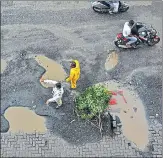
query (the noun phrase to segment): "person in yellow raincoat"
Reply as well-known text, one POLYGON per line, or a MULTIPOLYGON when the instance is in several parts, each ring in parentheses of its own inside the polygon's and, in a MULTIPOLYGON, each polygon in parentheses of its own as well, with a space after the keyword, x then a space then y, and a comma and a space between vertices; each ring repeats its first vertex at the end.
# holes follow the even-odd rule
POLYGON ((71 62, 71 66, 70 75, 66 80, 66 82, 70 82, 71 84, 71 88, 74 89, 75 89, 77 85, 76 86, 77 81, 80 77, 80 65, 78 60, 74 60, 71 62))

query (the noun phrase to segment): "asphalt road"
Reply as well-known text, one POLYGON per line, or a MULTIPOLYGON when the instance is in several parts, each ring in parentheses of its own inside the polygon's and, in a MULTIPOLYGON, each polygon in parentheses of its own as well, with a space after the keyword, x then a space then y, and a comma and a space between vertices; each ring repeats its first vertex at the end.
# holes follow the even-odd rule
POLYGON ((47 127, 56 134, 69 141, 76 143, 78 142, 95 141, 101 137, 97 129, 81 121, 76 121, 72 124, 69 123, 75 118, 73 114, 73 102, 68 87, 64 96, 64 106, 56 111, 53 107, 45 107, 44 103, 51 93, 51 89, 46 89, 41 86, 39 82, 40 77, 44 71, 32 57, 38 54, 43 54, 48 57, 55 60, 63 65, 67 73, 69 68, 67 60, 77 58, 81 64, 81 77, 77 90, 80 91, 93 84, 104 81, 113 79, 134 86, 145 106, 146 114, 147 118, 152 115, 159 114, 158 120, 162 124, 162 83, 161 79, 162 45, 162 39, 156 46, 150 47, 145 46, 136 50, 119 50, 114 46, 113 41, 117 33, 121 32, 125 22, 131 19, 151 24, 162 36, 161 2, 154 3, 146 2, 129 2, 130 8, 128 12, 116 15, 102 14, 95 13, 91 8, 90 3, 86 2, 20 2, 2 2, 1 33, 1 58, 7 61, 7 68, 1 76, 1 103, 2 133, 8 129, 8 124, 2 115, 8 106, 24 106, 31 107, 36 105, 36 113, 43 115, 47 115, 47 127), (119 63, 113 71, 106 72, 104 66, 108 54, 107 50, 117 49, 119 57, 119 63))

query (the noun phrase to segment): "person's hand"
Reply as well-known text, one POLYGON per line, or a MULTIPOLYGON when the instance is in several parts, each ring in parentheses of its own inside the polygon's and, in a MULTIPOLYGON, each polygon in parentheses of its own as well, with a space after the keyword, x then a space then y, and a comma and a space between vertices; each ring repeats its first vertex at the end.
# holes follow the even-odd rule
POLYGON ((46 104, 48 107, 49 102, 47 99, 46 104))
POLYGON ((69 82, 69 78, 66 78, 66 82, 69 82))
POLYGON ((44 82, 44 79, 42 78, 41 77, 40 82, 44 82))

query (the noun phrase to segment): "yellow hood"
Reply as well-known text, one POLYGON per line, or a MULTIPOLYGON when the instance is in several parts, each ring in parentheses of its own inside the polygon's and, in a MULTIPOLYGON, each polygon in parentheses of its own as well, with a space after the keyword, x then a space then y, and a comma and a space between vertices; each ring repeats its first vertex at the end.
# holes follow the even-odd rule
POLYGON ((72 61, 76 63, 76 65, 75 69, 80 69, 80 65, 78 60, 74 60, 72 61))

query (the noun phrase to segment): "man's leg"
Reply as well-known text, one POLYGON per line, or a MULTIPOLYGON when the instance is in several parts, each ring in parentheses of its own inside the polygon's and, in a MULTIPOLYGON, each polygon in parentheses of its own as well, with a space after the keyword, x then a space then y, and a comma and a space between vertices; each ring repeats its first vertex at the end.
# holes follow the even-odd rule
POLYGON ((112 4, 114 4, 114 8, 113 12, 116 13, 118 12, 119 6, 119 2, 115 3, 112 4))
POLYGON ((53 98, 51 98, 46 101, 47 107, 50 102, 55 102, 55 99, 53 98))
POLYGON ((112 3, 108 3, 105 1, 100 1, 100 3, 110 8, 110 9, 109 13, 112 14, 113 14, 114 6, 114 4, 112 3))
POLYGON ((62 104, 62 99, 60 98, 59 97, 56 101, 56 103, 59 105, 55 108, 59 108, 62 104))
POLYGON ((78 81, 74 80, 71 80, 71 88, 74 89, 76 88, 76 82, 78 81))
POLYGON ((110 9, 109 13, 112 14, 113 14, 114 10, 115 10, 115 6, 114 3, 110 3, 110 9))
POLYGON ((132 46, 130 45, 134 43, 138 40, 137 39, 136 37, 127 37, 128 40, 129 38, 129 42, 126 43, 127 46, 132 46))

